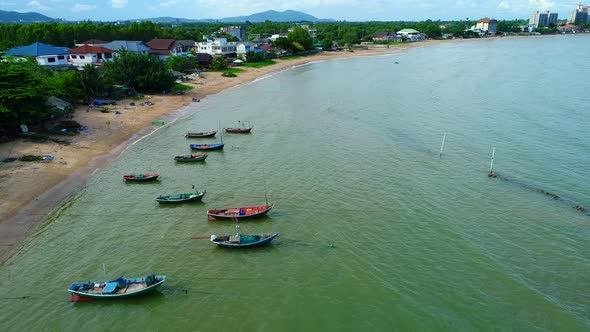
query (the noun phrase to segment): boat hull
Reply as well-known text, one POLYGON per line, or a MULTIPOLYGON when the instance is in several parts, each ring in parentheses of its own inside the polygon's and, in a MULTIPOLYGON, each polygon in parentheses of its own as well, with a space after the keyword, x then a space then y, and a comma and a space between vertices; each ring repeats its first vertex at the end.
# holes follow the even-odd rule
POLYGON ((190 147, 193 150, 198 150, 202 151, 211 150, 223 150, 224 144, 218 143, 216 144, 191 144, 190 147))
POLYGON ((186 138, 200 138, 213 137, 216 135, 217 131, 213 131, 209 132, 200 132, 192 133, 190 132, 185 135, 186 138))
POLYGON ((138 177, 134 175, 127 175, 123 176, 124 180, 127 182, 144 182, 155 181, 159 179, 160 175, 161 174, 146 174, 142 177, 138 177))
POLYGON ((194 156, 193 158, 185 156, 178 156, 173 159, 178 162, 200 162, 205 161, 208 155, 204 154, 206 155, 194 156))
POLYGON ((233 220, 238 219, 259 218, 267 215, 267 213, 273 208, 273 204, 265 206, 235 208, 221 209, 208 210, 207 212, 209 220, 231 219, 233 220), (248 213, 248 209, 253 209, 252 213, 248 213))
POLYGON ((156 199, 157 202, 161 204, 178 204, 190 202, 196 202, 201 201, 203 197, 205 194, 205 192, 201 192, 203 193, 185 194, 175 195, 161 196, 157 198, 156 199), (177 198, 173 196, 178 196, 178 198, 177 198))
MULTIPOLYGON (((110 294, 95 293, 87 291, 79 290, 77 289, 81 286, 85 283, 78 283, 72 284, 68 290, 71 294, 82 298, 103 299, 117 299, 126 298, 143 295, 151 292, 159 288, 163 284, 166 279, 166 276, 155 276, 156 282, 148 286, 139 288, 130 292, 127 292, 127 288, 123 290, 110 294)), ((133 279, 127 279, 129 282, 129 284, 135 284, 139 283, 144 282, 146 278, 137 278, 133 279)), ((97 281, 92 283, 101 285, 113 281, 97 281)))
POLYGON ((245 235, 241 237, 248 236, 257 236, 264 237, 259 240, 255 242, 247 243, 232 243, 223 239, 228 238, 230 237, 228 236, 221 237, 218 241, 211 239, 211 242, 215 244, 219 247, 226 248, 246 248, 262 246, 270 244, 279 234, 277 231, 277 233, 267 234, 245 235))
POLYGON ((251 132, 252 128, 225 128, 225 131, 229 133, 249 133, 251 132))

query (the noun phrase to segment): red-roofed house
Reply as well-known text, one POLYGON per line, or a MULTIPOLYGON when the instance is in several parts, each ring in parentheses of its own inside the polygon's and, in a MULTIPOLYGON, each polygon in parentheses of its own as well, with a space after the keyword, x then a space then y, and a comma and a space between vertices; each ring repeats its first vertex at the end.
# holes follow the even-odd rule
POLYGON ((106 61, 112 60, 114 52, 113 50, 100 46, 84 45, 70 50, 69 63, 73 65, 78 67, 82 67, 88 64, 92 64, 99 65, 106 61))
POLYGON ((558 26, 557 29, 558 31, 566 33, 569 33, 577 31, 580 29, 578 26, 570 24, 569 24, 562 26, 558 26))
POLYGON ((171 55, 178 55, 182 54, 182 46, 173 39, 152 39, 145 44, 152 49, 150 53, 158 56, 159 58, 164 59, 171 55))
POLYGON ((105 41, 97 39, 91 39, 84 42, 75 44, 75 46, 80 47, 78 46, 88 45, 92 46, 109 43, 109 41, 105 41))

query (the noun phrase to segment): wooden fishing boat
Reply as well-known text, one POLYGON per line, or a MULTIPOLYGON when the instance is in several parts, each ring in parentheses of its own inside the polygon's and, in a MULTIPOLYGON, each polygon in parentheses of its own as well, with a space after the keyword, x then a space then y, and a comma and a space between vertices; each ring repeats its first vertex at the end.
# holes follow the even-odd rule
POLYGON ((226 219, 230 218, 233 219, 239 219, 261 217, 266 215, 272 208, 273 204, 268 205, 245 207, 234 208, 220 209, 216 209, 208 210, 207 213, 209 220, 226 219))
POLYGON ((222 150, 224 146, 224 143, 214 143, 212 144, 190 144, 190 148, 194 150, 222 150))
POLYGON ((154 181, 158 180, 158 179, 160 175, 159 173, 144 173, 146 174, 142 174, 124 175, 123 177, 126 182, 143 182, 154 181))
POLYGON ((192 155, 178 156, 174 157, 175 161, 180 162, 196 162, 205 161, 205 159, 209 156, 206 154, 201 154, 199 155, 192 155))
POLYGON ((78 301, 85 298, 102 299, 124 298, 146 294, 156 289, 162 285, 166 278, 166 276, 156 276, 154 273, 146 277, 128 279, 124 277, 120 277, 114 280, 104 281, 99 281, 80 283, 74 283, 67 290, 73 295, 71 301, 78 301))
POLYGON ((200 201, 205 194, 205 192, 193 192, 191 193, 185 193, 169 195, 160 196, 156 198, 156 202, 163 204, 175 204, 189 202, 193 202, 200 201))
POLYGON ((220 247, 231 248, 243 248, 266 245, 273 241, 279 234, 278 232, 276 233, 269 233, 249 235, 243 235, 239 234, 228 236, 221 236, 211 235, 210 241, 220 247))
POLYGON ((213 137, 216 135, 217 131, 216 130, 214 131, 196 132, 189 132, 184 136, 187 138, 198 138, 213 137))
POLYGON ((225 131, 231 133, 250 133, 252 129, 252 127, 231 127, 229 128, 225 128, 225 131))

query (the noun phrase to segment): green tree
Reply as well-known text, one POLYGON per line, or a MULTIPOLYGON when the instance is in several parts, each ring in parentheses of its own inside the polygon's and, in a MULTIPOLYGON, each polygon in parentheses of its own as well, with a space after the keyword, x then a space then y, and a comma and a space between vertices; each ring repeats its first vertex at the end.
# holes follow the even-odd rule
POLYGON ((264 60, 264 54, 260 52, 251 51, 247 51, 249 52, 246 52, 246 58, 248 62, 260 62, 264 60))
POLYGON ((430 24, 428 24, 424 30, 424 32, 428 37, 433 39, 438 38, 440 38, 442 34, 441 33, 441 29, 439 25, 440 24, 432 23, 430 24))
POLYGON ((291 43, 295 43, 295 42, 301 45, 304 49, 305 50, 309 50, 313 49, 313 40, 309 34, 306 30, 300 27, 295 27, 292 32, 291 31, 288 35, 288 39, 291 43))
POLYGON ((47 93, 48 87, 45 81, 45 77, 38 73, 42 71, 35 60, 29 60, 27 61, 12 61, 0 62, 0 127, 5 129, 14 128, 23 123, 39 123, 48 117, 51 113, 47 105, 48 94, 47 93))
POLYGON ((273 47, 284 50, 293 52, 294 50, 294 48, 291 41, 288 39, 284 37, 279 37, 273 42, 272 43, 273 47))
POLYGON ((182 72, 189 73, 197 67, 197 63, 195 58, 193 57, 173 56, 169 56, 166 60, 166 64, 167 68, 177 71, 182 72))
POLYGON ((101 97, 105 91, 105 84, 104 79, 102 74, 98 68, 89 64, 84 66, 82 71, 78 71, 76 74, 76 80, 77 86, 79 86, 81 90, 81 95, 84 100, 87 100, 91 98, 101 97))
POLYGON ((138 91, 145 92, 158 92, 171 90, 175 83, 174 77, 166 67, 164 63, 155 56, 120 50, 113 60, 105 63, 104 66, 106 70, 106 78, 116 84, 125 85, 138 91))
POLYGON ((222 70, 227 68, 227 64, 226 59, 222 56, 215 56, 217 57, 213 57, 210 67, 211 69, 216 70, 222 70))

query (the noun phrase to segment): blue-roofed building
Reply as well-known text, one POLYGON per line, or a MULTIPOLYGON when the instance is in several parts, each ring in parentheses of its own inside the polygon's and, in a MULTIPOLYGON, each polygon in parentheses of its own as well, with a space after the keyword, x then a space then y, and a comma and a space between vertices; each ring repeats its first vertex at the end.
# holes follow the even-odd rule
POLYGON ((4 55, 19 57, 34 57, 40 65, 51 66, 68 65, 68 57, 69 49, 65 47, 59 47, 39 42, 37 42, 27 46, 19 46, 8 50, 4 55))
POLYGON ((134 52, 144 54, 148 54, 151 48, 149 47, 141 41, 134 41, 116 40, 111 42, 103 44, 96 44, 93 46, 101 46, 112 50, 116 52, 122 49, 126 50, 130 52, 134 52))

